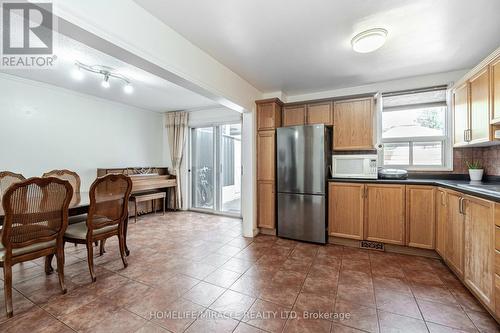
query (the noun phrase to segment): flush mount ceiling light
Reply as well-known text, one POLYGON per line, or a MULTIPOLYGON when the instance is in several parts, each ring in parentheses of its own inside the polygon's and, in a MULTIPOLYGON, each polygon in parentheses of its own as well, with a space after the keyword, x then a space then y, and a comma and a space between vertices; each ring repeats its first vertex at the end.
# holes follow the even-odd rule
POLYGON ((382 28, 373 28, 375 29, 370 29, 362 32, 356 35, 351 41, 352 47, 354 51, 361 53, 367 53, 372 52, 383 46, 385 42, 387 37, 388 31, 382 28))
POLYGON ((85 71, 99 75, 102 75, 102 79, 101 86, 106 89, 110 87, 110 78, 116 79, 124 83, 123 89, 126 94, 131 94, 134 90, 130 80, 126 77, 120 74, 116 73, 114 69, 110 67, 106 66, 96 65, 91 66, 76 61, 74 70, 72 72, 73 77, 78 80, 82 80, 84 76, 84 71, 85 71))

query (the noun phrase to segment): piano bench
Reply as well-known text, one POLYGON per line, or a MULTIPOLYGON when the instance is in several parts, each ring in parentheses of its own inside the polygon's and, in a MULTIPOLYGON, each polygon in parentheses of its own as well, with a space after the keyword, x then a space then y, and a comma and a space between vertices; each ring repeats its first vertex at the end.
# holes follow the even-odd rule
POLYGON ((153 206, 153 210, 156 214, 156 205, 155 200, 160 199, 162 199, 163 209, 163 215, 165 214, 165 210, 166 192, 154 191, 156 192, 150 192, 136 193, 131 195, 129 200, 134 202, 135 213, 134 216, 134 223, 138 222, 137 221, 137 214, 138 216, 137 208, 137 204, 141 202, 152 201, 153 206))

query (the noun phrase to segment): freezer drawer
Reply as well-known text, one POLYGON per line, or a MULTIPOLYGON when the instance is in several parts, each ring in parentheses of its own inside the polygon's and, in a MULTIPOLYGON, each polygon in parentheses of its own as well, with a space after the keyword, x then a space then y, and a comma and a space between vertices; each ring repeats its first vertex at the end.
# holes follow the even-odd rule
POLYGON ((277 230, 278 236, 293 239, 312 242, 321 243, 325 244, 327 239, 326 236, 326 197, 321 195, 306 195, 300 194, 278 193, 278 217, 277 230))

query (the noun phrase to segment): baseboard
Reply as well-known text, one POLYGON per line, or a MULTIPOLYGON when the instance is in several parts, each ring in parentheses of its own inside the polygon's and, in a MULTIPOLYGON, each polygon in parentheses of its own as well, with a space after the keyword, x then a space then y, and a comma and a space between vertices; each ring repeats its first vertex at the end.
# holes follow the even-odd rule
POLYGON ((259 233, 265 235, 269 235, 276 236, 276 229, 260 228, 259 229, 259 233))
MULTIPOLYGON (((441 259, 441 257, 433 250, 415 248, 397 245, 389 244, 385 244, 385 252, 397 253, 402 254, 418 256, 426 257, 436 259, 441 259)), ((358 240, 342 238, 338 237, 330 236, 329 239, 329 243, 339 245, 351 247, 360 248, 360 241, 358 240)))

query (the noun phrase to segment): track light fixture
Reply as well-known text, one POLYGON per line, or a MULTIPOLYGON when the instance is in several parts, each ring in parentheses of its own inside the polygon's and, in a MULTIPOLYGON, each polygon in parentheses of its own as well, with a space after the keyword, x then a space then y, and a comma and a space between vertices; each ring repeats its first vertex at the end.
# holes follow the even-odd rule
POLYGON ((130 80, 126 77, 122 75, 115 72, 113 68, 107 66, 97 65, 87 65, 80 62, 75 62, 75 67, 72 72, 72 76, 77 80, 82 80, 84 77, 84 71, 85 71, 99 75, 102 75, 103 79, 101 86, 106 89, 110 87, 110 78, 117 79, 124 83, 123 90, 125 93, 129 94, 133 93, 134 89, 132 85, 130 80))

